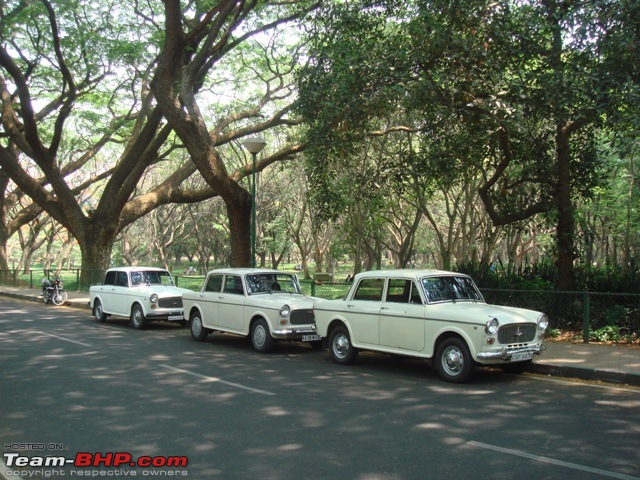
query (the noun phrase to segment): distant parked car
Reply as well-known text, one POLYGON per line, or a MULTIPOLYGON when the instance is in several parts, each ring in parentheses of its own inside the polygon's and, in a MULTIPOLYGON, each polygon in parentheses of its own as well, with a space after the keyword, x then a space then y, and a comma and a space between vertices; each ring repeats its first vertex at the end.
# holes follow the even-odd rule
POLYGON ((156 320, 178 321, 186 324, 183 314, 182 301, 182 294, 190 290, 176 287, 169 272, 165 269, 149 267, 121 267, 107 270, 102 285, 90 286, 90 303, 95 319, 102 323, 111 315, 129 317, 131 326, 137 329, 142 329, 149 321, 156 320))
POLYGON ((204 341, 210 332, 217 331, 231 333, 250 337, 254 349, 259 352, 268 352, 277 340, 311 342, 314 347, 321 347, 321 337, 317 334, 313 308, 313 299, 302 294, 296 275, 275 270, 261 269, 237 269, 232 268, 209 271, 200 292, 184 292, 183 299, 185 316, 189 318, 192 337, 198 341, 204 341))
POLYGON ((353 363, 360 349, 431 359, 432 366, 446 382, 463 382, 471 378, 475 364, 500 366, 507 372, 522 373, 531 365, 533 356, 541 353, 548 320, 546 314, 524 309, 486 304, 476 285, 469 276, 451 272, 432 270, 382 270, 357 274, 345 300, 317 300, 314 305, 318 334, 328 338, 329 351, 333 361, 340 364, 353 363))

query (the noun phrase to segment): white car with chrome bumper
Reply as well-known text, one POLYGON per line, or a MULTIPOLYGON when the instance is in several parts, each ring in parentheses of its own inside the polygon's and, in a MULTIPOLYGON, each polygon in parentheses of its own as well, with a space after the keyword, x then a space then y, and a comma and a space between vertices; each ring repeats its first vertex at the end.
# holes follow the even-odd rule
POLYGON ((90 304, 94 317, 100 322, 104 322, 111 315, 129 317, 131 326, 137 329, 142 329, 149 321, 156 320, 177 321, 185 324, 182 305, 182 294, 191 290, 176 287, 169 272, 165 269, 150 267, 121 267, 107 270, 102 284, 90 286, 90 304))
POLYGON ((313 308, 314 299, 302 294, 296 275, 269 269, 228 268, 209 271, 200 292, 187 292, 183 294, 184 313, 191 323, 191 335, 195 340, 204 341, 209 334, 215 331, 236 334, 250 337, 254 350, 261 352, 268 352, 276 341, 283 340, 309 342, 315 347, 320 347, 322 338, 317 334, 313 308))
POLYGON ((349 293, 343 300, 317 300, 314 306, 317 328, 320 335, 329 339, 329 351, 334 362, 342 364, 353 363, 360 349, 431 359, 432 366, 445 381, 462 382, 470 378, 476 365, 496 365, 511 373, 521 373, 529 367, 534 356, 544 350, 543 341, 548 322, 547 315, 526 309, 486 304, 481 294, 472 279, 466 275, 435 270, 384 270, 366 272, 356 275, 349 293))

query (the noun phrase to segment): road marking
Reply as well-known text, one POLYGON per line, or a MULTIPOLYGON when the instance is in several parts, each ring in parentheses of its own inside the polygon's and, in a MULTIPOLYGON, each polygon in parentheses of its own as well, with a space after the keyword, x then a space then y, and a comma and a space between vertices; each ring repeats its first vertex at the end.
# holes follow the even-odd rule
POLYGON ((181 373, 197 377, 209 382, 215 382, 220 383, 237 388, 265 395, 276 395, 275 393, 266 391, 227 381, 214 377, 202 375, 197 373, 167 365, 162 364, 158 366, 174 371, 177 373, 181 373))
POLYGON ((640 478, 623 474, 613 472, 562 461, 515 450, 505 448, 493 445, 473 441, 469 441, 467 444, 478 447, 525 458, 541 462, 546 463, 600 475, 625 480, 640 480, 640 478))
POLYGON ((62 337, 56 335, 43 332, 36 332, 43 335, 59 339, 65 341, 69 342, 88 347, 92 347, 92 345, 62 337))

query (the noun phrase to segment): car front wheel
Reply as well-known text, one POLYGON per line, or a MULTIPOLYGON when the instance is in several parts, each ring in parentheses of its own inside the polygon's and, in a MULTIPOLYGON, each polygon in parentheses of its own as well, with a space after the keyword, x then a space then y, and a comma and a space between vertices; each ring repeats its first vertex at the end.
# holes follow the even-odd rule
POLYGON ((107 320, 107 316, 104 312, 103 307, 100 301, 96 300, 94 303, 93 311, 94 317, 98 322, 103 323, 107 320))
POLYGON ((139 304, 133 306, 130 319, 131 326, 136 329, 143 329, 146 324, 146 318, 142 309, 139 304))
POLYGON ((446 339, 441 342, 437 350, 436 359, 436 368, 441 378, 447 382, 460 383, 464 382, 470 378, 473 372, 474 367, 470 352, 465 342, 461 338, 452 337, 446 339))
POLYGON ((330 336, 329 349, 332 360, 336 363, 346 365, 354 362, 358 354, 358 349, 351 344, 349 332, 346 327, 340 326, 333 329, 330 336))
POLYGON ((192 338, 197 341, 204 341, 207 337, 209 332, 207 328, 205 328, 202 321, 201 316, 197 311, 191 315, 190 324, 190 329, 192 338))
POLYGON ((274 341, 270 334, 268 326, 264 319, 258 319, 253 325, 251 331, 251 340, 253 348, 257 351, 261 353, 266 353, 272 348, 274 341))

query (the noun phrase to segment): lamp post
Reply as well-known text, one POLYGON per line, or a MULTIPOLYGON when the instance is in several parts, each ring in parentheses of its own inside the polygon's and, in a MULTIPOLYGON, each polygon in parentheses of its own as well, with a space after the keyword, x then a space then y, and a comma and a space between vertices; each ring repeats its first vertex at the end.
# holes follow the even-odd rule
POLYGON ((252 174, 251 205, 251 257, 250 266, 255 268, 256 238, 256 155, 266 146, 266 142, 262 138, 256 137, 251 137, 242 142, 243 146, 252 154, 253 163, 252 174))

